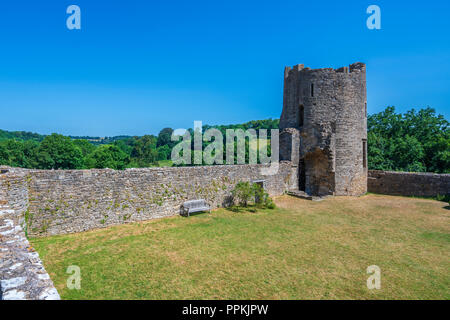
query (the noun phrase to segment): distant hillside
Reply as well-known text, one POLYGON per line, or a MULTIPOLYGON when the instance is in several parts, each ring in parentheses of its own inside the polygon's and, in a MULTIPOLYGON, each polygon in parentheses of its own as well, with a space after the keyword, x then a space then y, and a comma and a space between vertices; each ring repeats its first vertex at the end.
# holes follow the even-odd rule
POLYGON ((123 136, 103 137, 99 137, 81 136, 69 136, 71 139, 76 140, 86 140, 95 145, 99 145, 110 144, 114 143, 116 141, 132 138, 132 136, 123 136))
MULTIPOLYGON (((40 142, 47 136, 41 134, 23 131, 8 131, 0 129, 0 141, 4 140, 13 139, 20 141, 27 141, 31 140, 33 141, 40 142)), ((87 140, 95 145, 106 144, 110 144, 116 141, 131 138, 131 136, 125 136, 103 137, 79 136, 68 136, 74 140, 81 140, 79 139, 87 140)))
MULTIPOLYGON (((217 128, 224 133, 226 129, 237 129, 239 128, 244 130, 251 129, 277 129, 279 125, 279 119, 268 119, 264 120, 255 120, 240 124, 218 125, 203 125, 203 131, 204 131, 210 128, 217 128)), ((46 135, 43 135, 36 133, 21 131, 6 131, 0 129, 0 141, 2 140, 13 139, 21 141, 26 141, 31 140, 39 142, 43 140, 46 135)), ((94 145, 101 145, 112 144, 117 141, 129 139, 134 136, 121 135, 121 136, 106 137, 84 136, 68 136, 74 140, 87 140, 94 145)), ((270 130, 269 132, 269 138, 270 136, 270 130)))
POLYGON ((45 136, 46 135, 41 135, 36 133, 21 131, 5 131, 0 129, 0 140, 13 139, 24 141, 32 140, 35 141, 39 142, 43 140, 45 136))

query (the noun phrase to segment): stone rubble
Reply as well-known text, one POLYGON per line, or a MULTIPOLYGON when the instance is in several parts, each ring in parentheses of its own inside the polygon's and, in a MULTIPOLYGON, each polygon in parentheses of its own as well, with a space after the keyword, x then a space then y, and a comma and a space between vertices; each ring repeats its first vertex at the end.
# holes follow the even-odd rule
POLYGON ((0 300, 59 300, 60 297, 44 267, 38 255, 30 245, 23 230, 14 220, 15 211, 4 205, 0 207, 0 300))

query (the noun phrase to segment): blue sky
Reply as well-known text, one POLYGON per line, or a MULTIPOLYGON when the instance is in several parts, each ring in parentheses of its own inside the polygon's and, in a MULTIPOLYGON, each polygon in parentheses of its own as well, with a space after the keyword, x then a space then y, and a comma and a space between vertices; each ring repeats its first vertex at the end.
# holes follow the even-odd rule
POLYGON ((47 134, 54 132, 66 134, 103 136, 156 134, 164 127, 181 128, 192 127, 194 119, 209 124, 239 123, 257 119, 278 118, 282 110, 283 66, 301 63, 313 68, 343 66, 358 61, 367 62, 368 100, 368 113, 380 112, 386 105, 395 105, 399 111, 430 106, 450 119, 450 1, 360 1, 274 1, 217 0, 199 1, 139 1, 135 0, 121 1, 72 0, 68 1, 17 1, 4 1, 0 7, 0 128, 6 130, 24 130, 47 134), (81 9, 82 30, 67 30, 66 25, 66 7, 76 3, 81 9), (366 29, 366 9, 371 3, 381 7, 382 30, 366 29))

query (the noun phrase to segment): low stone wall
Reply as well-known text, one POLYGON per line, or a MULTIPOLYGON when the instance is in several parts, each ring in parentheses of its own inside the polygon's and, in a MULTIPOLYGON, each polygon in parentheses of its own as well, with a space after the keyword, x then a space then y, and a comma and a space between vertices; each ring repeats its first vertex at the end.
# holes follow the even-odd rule
POLYGON ((370 170, 368 177, 368 192, 392 195, 433 197, 439 195, 450 195, 450 174, 417 173, 398 172, 384 171, 370 170))
POLYGON ((237 182, 244 181, 264 180, 265 190, 272 196, 284 194, 297 179, 297 169, 291 166, 291 162, 281 161, 277 174, 271 175, 262 175, 263 165, 230 165, 187 167, 129 169, 121 171, 106 169, 82 170, 31 170, 15 168, 1 175, 0 182, 10 206, 18 212, 17 220, 29 236, 44 236, 86 231, 92 229, 130 222, 147 220, 155 218, 176 215, 180 213, 180 206, 184 201, 194 199, 205 199, 214 208, 225 206, 229 204, 231 192, 237 182))
POLYGON ((60 297, 44 267, 39 257, 38 253, 31 248, 20 225, 15 222, 17 214, 15 211, 4 205, 0 205, 0 300, 59 300, 60 297))

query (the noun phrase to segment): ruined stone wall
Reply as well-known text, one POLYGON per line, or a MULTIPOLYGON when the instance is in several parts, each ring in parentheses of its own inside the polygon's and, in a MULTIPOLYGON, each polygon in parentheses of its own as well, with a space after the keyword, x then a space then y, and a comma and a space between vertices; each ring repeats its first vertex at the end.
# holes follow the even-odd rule
MULTIPOLYGON (((288 130, 294 128, 300 131, 299 143, 295 141, 296 136, 291 133, 291 140, 300 147, 299 157, 305 160, 306 192, 315 195, 359 195, 365 193, 367 189, 367 169, 363 164, 363 140, 367 140, 366 87, 366 72, 365 65, 361 63, 356 63, 347 67, 336 69, 329 68, 321 69, 310 69, 300 65, 285 68, 284 102, 280 122, 281 135, 289 136, 288 130)), ((280 155, 282 159, 289 158, 288 154, 291 150, 282 145, 284 141, 280 141, 280 155)))
POLYGON ((107 169, 81 170, 36 170, 16 169, 9 173, 3 174, 2 189, 7 187, 11 178, 15 181, 14 186, 21 191, 9 192, 9 198, 23 211, 19 214, 24 230, 31 236, 42 236, 78 232, 106 226, 180 214, 180 204, 187 200, 204 198, 214 208, 225 206, 230 199, 231 191, 238 181, 265 180, 265 189, 271 196, 284 194, 296 173, 290 162, 282 161, 276 175, 263 175, 261 169, 268 166, 260 165, 233 165, 161 168, 128 169, 123 171, 107 169), (20 195, 27 198, 22 201, 14 200, 20 195), (23 209, 23 203, 27 203, 27 208, 23 209))
POLYGON ((450 195, 450 174, 418 173, 396 172, 386 171, 370 170, 368 180, 368 192, 391 195, 414 196, 434 197, 438 195, 450 195))
POLYGON ((17 213, 6 205, 0 205, 0 300, 60 300, 59 295, 53 284, 40 259, 38 254, 30 245, 21 226, 16 223, 17 213))

